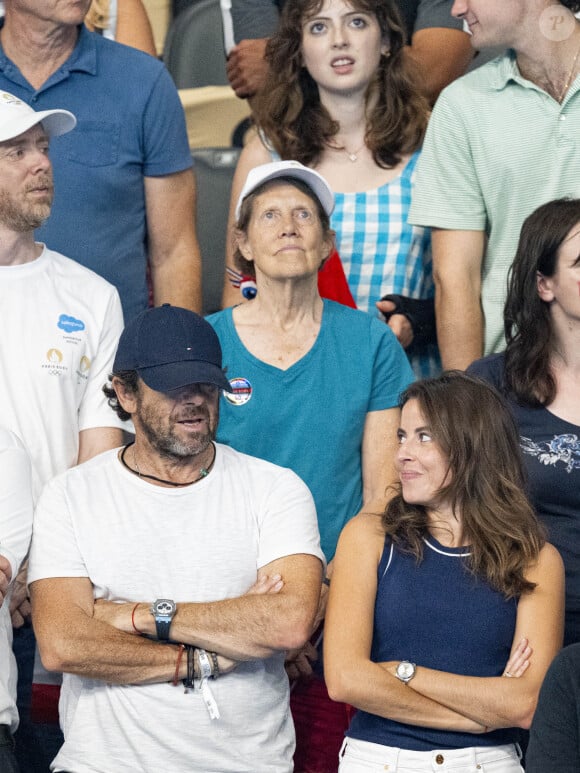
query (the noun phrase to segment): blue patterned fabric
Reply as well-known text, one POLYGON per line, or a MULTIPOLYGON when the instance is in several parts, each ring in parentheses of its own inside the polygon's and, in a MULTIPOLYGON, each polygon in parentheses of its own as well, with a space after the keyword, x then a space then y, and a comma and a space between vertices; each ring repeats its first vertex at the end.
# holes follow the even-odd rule
MULTIPOLYGON (((434 295, 432 271, 430 229, 408 224, 408 217, 417 161, 420 154, 415 152, 398 177, 374 190, 354 193, 335 193, 335 208, 330 221, 336 233, 337 247, 351 292, 359 309, 380 317, 374 305, 384 294, 395 293, 414 298, 428 298, 434 295)), ((422 353, 410 357, 412 367, 418 377, 434 375, 440 370, 440 362, 436 345, 422 348, 422 353)))
POLYGON ((561 554, 564 563, 566 579, 565 585, 566 595, 564 645, 580 642, 580 426, 565 420, 544 407, 531 407, 519 403, 507 389, 504 375, 505 363, 503 354, 495 354, 476 361, 469 366, 468 372, 489 382, 503 393, 518 427, 522 452, 528 480, 528 494, 539 518, 547 529, 549 540, 561 554))

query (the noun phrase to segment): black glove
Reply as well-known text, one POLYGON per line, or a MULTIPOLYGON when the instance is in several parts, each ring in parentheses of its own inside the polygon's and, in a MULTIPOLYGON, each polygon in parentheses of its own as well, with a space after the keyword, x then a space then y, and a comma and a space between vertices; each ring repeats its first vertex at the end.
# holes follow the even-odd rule
POLYGON ((394 314, 401 314, 407 318, 413 330, 413 341, 410 348, 436 343, 437 339, 436 332, 434 299, 416 299, 394 294, 389 294, 382 297, 381 301, 390 301, 395 304, 395 310, 387 313, 383 312, 386 322, 394 314))

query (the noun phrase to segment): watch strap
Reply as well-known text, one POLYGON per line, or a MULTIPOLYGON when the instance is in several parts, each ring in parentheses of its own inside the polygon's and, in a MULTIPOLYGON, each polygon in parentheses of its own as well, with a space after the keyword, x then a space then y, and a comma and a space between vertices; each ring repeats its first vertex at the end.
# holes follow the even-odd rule
POLYGON ((152 604, 151 611, 155 622, 157 639, 161 641, 168 641, 171 623, 176 611, 176 605, 174 601, 170 599, 158 599, 152 604))
POLYGON ((158 640, 167 641, 169 640, 169 634, 171 623, 171 619, 163 618, 156 615, 155 617, 156 633, 158 640))

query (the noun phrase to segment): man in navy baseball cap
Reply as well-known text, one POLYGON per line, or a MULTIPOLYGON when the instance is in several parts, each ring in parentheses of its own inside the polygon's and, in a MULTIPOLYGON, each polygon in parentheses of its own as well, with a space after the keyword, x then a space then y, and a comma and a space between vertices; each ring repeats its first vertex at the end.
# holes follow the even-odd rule
POLYGON ((216 333, 205 320, 188 310, 167 305, 142 312, 122 333, 106 395, 121 418, 131 417, 135 430, 135 443, 105 453, 51 482, 36 513, 29 572, 34 621, 42 656, 54 671, 68 670, 59 706, 66 716, 64 745, 52 765, 56 770, 118 770, 121 758, 125 769, 153 773, 166 769, 169 748, 173 773, 243 770, 291 773, 294 736, 284 662, 285 651, 303 646, 310 634, 318 603, 323 565, 314 503, 306 484, 293 472, 214 441, 221 390, 230 388, 222 370, 222 353, 216 333))

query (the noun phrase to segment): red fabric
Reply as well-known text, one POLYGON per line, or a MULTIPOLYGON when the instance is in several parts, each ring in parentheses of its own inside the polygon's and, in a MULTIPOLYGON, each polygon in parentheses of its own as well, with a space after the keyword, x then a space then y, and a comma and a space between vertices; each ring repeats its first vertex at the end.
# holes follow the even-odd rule
POLYGON ((350 722, 351 707, 331 700, 323 680, 314 676, 310 681, 298 681, 291 692, 290 704, 296 732, 296 749, 294 757, 294 773, 336 773, 338 769, 338 755, 350 722))
POLYGON ((58 711, 58 707, 60 691, 60 685, 37 683, 33 683, 32 688, 32 697, 30 715, 32 722, 41 723, 54 723, 58 724, 59 720, 58 711))
POLYGON ((344 271, 338 252, 335 249, 318 274, 318 286, 320 294, 323 298, 335 301, 352 308, 357 308, 348 285, 344 271))

